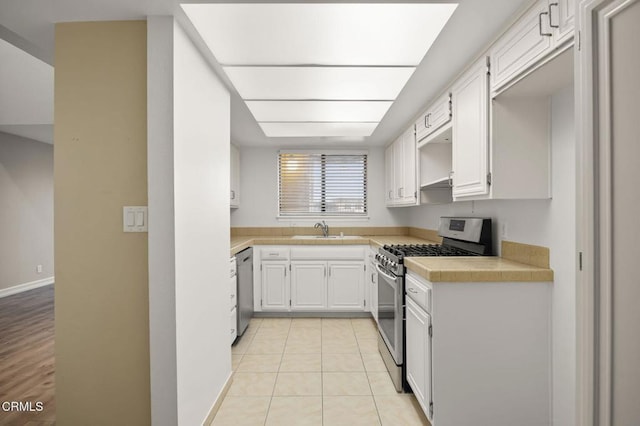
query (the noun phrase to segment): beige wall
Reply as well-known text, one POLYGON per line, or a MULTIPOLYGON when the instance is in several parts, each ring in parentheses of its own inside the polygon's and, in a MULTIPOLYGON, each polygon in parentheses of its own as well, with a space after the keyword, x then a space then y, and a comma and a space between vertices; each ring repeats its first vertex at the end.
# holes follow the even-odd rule
POLYGON ((148 256, 147 233, 122 233, 122 205, 147 205, 146 114, 146 23, 140 21, 57 24, 55 34, 55 153, 55 190, 54 207, 55 219, 56 323, 56 381, 57 425, 150 425, 148 291, 148 256))
POLYGON ((53 277, 53 146, 40 142, 0 132, 0 291, 19 285, 53 277), (36 265, 42 265, 42 273, 36 273, 36 265))

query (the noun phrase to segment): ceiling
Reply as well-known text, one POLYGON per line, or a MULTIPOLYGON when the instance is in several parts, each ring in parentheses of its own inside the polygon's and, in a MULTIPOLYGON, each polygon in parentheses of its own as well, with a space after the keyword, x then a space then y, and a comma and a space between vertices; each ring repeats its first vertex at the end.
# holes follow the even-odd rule
MULTIPOLYGON (((371 136, 353 139, 334 137, 266 137, 254 116, 218 63, 214 63, 214 68, 231 91, 231 129, 233 142, 243 146, 292 147, 382 146, 387 144, 401 133, 427 105, 490 41, 494 39, 516 14, 532 0, 458 0, 459 5, 442 31, 383 117, 371 136)), ((59 22, 104 20, 142 19, 150 15, 174 15, 201 47, 205 45, 184 13, 178 0, 53 0, 45 2, 38 0, 0 1, 0 37, 17 46, 49 64, 53 64, 53 43, 54 23, 59 22)), ((229 2, 196 0, 188 3, 273 3, 259 0, 229 2)), ((422 3, 408 0, 401 2, 368 2, 354 1, 351 3, 422 3)), ((277 3, 297 3, 288 1, 281 1, 277 3)), ((324 3, 313 1, 305 3, 324 3)))

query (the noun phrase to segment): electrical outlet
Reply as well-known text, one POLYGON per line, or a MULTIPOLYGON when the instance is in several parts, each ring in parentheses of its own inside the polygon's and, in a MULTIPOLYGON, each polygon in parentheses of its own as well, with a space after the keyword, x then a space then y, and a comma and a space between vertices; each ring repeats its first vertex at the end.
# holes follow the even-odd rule
POLYGON ((507 238, 507 231, 508 229, 506 221, 501 224, 501 238, 503 239, 507 238))
POLYGON ((36 271, 38 274, 42 273, 43 269, 42 265, 37 265, 36 267, 36 271))

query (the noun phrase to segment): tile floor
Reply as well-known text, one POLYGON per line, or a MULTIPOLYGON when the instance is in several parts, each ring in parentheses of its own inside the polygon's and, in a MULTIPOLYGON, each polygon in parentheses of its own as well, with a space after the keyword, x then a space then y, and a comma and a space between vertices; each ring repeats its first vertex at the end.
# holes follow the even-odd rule
POLYGON ((412 394, 397 394, 377 349, 377 329, 372 319, 267 318, 255 319, 232 348, 234 380, 214 420, 213 425, 266 425, 270 426, 303 425, 368 425, 418 426, 429 424, 412 394))

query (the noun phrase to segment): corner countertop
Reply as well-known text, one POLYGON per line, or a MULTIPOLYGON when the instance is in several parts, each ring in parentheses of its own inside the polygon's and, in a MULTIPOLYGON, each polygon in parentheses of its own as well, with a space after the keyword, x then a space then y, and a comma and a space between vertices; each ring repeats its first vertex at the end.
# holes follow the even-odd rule
MULTIPOLYGON (((539 267, 503 258, 502 257, 415 257, 405 258, 405 266, 411 271, 432 282, 552 282, 555 276, 552 269, 539 267)), ((359 238, 343 239, 330 239, 326 240, 313 238, 303 239, 281 236, 239 236, 231 238, 231 256, 249 247, 256 245, 370 245, 376 248, 388 244, 437 244, 436 242, 416 237, 403 235, 391 236, 378 236, 372 235, 359 238)))
POLYGON ((412 236, 389 236, 363 236, 359 238, 340 239, 340 238, 333 239, 301 238, 303 239, 283 236, 241 236, 231 237, 231 250, 230 255, 232 256, 245 249, 254 245, 371 245, 376 248, 388 244, 437 244, 435 242, 412 236))
POLYGON ((553 270, 534 266, 498 257, 489 256, 487 257, 417 257, 405 258, 405 266, 411 271, 432 282, 552 282, 554 278, 553 270))

